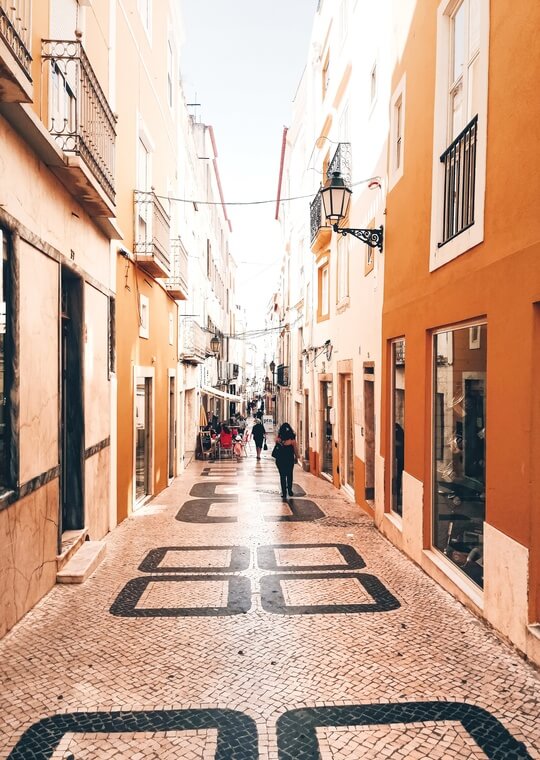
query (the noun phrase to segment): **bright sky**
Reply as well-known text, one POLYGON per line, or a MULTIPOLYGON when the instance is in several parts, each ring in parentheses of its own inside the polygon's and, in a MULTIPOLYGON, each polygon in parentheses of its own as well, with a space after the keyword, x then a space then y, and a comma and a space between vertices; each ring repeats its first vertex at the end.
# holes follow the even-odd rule
MULTIPOLYGON (((217 144, 219 168, 226 201, 264 200, 276 198, 283 128, 290 125, 293 98, 307 59, 308 45, 318 0, 182 0, 185 34, 182 68, 187 103, 201 103, 196 113, 200 120, 214 127, 217 144)), ((237 294, 248 310, 248 327, 252 329, 263 325, 266 304, 276 286, 281 254, 279 223, 274 221, 275 203, 256 207, 228 207, 233 229, 231 248, 238 265, 237 294)))

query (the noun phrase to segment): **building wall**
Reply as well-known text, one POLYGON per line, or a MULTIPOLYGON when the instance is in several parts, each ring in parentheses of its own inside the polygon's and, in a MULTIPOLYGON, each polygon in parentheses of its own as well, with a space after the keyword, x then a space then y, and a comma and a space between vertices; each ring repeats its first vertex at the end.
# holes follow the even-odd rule
MULTIPOLYGON (((81 391, 83 420, 79 430, 84 461, 82 466, 83 492, 80 521, 92 539, 101 539, 110 528, 109 504, 110 492, 110 424, 111 388, 108 370, 108 317, 110 289, 110 241, 102 226, 92 214, 83 190, 56 172, 68 160, 49 133, 40 92, 48 90, 41 59, 41 39, 50 37, 49 3, 34 3, 32 50, 33 100, 27 108, 17 102, 5 103, 0 94, 0 185, 3 191, 0 224, 10 243, 11 271, 11 302, 7 315, 7 326, 12 328, 13 356, 8 355, 3 370, 11 369, 13 381, 7 391, 11 413, 11 484, 0 496, 0 636, 12 627, 55 583, 62 528, 60 481, 62 462, 61 427, 61 272, 68 272, 80 282, 82 291, 79 348, 82 358, 81 391)), ((92 169, 86 166, 92 184, 92 169)))
MULTIPOLYGON (((490 2, 487 148, 484 241, 438 270, 429 272, 431 210, 436 10, 417 4, 402 57, 393 74, 394 86, 406 73, 407 95, 403 176, 389 193, 387 203, 386 266, 383 341, 404 335, 406 339, 405 470, 407 483, 417 484, 406 492, 402 525, 396 531, 393 519, 381 514, 377 518, 386 532, 456 596, 485 616, 499 631, 532 657, 538 657, 537 645, 526 625, 538 621, 538 521, 534 518, 536 497, 532 487, 536 433, 531 431, 536 397, 531 385, 538 348, 535 320, 540 291, 539 247, 540 221, 535 207, 540 184, 538 148, 533 136, 540 114, 540 108, 534 94, 540 71, 538 60, 527 52, 536 45, 532 30, 540 20, 539 9, 510 13, 503 2, 490 2), (431 330, 479 319, 487 322, 487 360, 485 586, 483 593, 431 551, 431 362, 431 330), (508 111, 508 93, 512 91, 521 107, 508 111), (416 536, 421 525, 422 541, 416 536)), ((390 421, 389 355, 387 351, 383 390, 381 455, 388 456, 390 421)))

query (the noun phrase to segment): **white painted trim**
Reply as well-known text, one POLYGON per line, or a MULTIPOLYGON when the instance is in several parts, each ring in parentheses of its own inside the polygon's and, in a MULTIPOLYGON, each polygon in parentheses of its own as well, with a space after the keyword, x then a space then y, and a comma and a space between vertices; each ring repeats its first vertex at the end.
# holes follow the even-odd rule
POLYGON ((430 238, 430 271, 434 271, 480 243, 484 240, 484 222, 486 175, 489 42, 490 0, 480 0, 480 46, 478 76, 479 106, 477 130, 475 190, 475 221, 473 225, 439 248, 443 215, 444 168, 440 161, 440 157, 448 146, 448 107, 450 40, 451 23, 450 14, 457 6, 456 0, 441 0, 437 10, 437 42, 435 99, 433 145, 431 233, 430 238))
POLYGON ((140 508, 154 494, 154 473, 155 451, 155 371, 154 367, 150 367, 134 365, 133 370, 133 457, 132 480, 132 512, 140 508), (144 496, 141 500, 137 501, 136 496, 136 393, 137 377, 152 378, 151 409, 151 439, 150 464, 149 468, 150 472, 150 493, 144 496))
POLYGON ((388 188, 389 193, 403 175, 404 171, 405 152, 406 94, 406 73, 404 73, 391 98, 390 111, 390 134, 389 145, 388 168, 389 179, 388 188), (401 160, 400 167, 396 168, 395 163, 395 144, 397 136, 397 126, 396 109, 397 103, 401 98, 401 160))
POLYGON ((424 549, 422 553, 425 558, 434 565, 482 611, 484 607, 484 596, 482 590, 467 577, 459 568, 436 549, 424 549))

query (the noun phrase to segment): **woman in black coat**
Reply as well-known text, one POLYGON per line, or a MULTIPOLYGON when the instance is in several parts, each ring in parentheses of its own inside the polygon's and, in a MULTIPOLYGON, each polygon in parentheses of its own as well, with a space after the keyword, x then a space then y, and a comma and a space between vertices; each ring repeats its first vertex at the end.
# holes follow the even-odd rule
POLYGON ((257 460, 261 460, 261 452, 266 434, 265 428, 260 419, 257 419, 256 423, 253 426, 251 433, 253 439, 255 443, 257 454, 257 460))
POLYGON ((293 495, 293 473, 294 465, 298 460, 298 450, 295 433, 289 423, 283 423, 280 427, 276 438, 275 457, 276 465, 280 474, 281 492, 282 499, 293 495))

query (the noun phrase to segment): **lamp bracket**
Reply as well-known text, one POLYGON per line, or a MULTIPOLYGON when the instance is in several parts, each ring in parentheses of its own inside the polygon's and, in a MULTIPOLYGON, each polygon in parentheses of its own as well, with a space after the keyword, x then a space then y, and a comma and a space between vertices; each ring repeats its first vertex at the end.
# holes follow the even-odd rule
POLYGON ((383 240, 383 228, 382 224, 379 228, 374 229, 350 228, 340 228, 337 223, 332 226, 334 231, 343 235, 344 236, 348 234, 352 235, 366 244, 370 247, 377 248, 382 252, 383 240))

